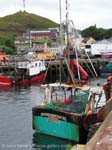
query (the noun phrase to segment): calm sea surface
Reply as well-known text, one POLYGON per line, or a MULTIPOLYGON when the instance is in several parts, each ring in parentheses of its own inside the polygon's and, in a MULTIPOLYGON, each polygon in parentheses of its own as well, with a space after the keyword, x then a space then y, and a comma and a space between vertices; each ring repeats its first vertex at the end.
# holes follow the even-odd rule
MULTIPOLYGON (((32 107, 37 105, 41 103, 43 99, 44 95, 44 91, 37 85, 33 85, 29 86, 13 87, 0 86, 0 150, 66 150, 66 147, 69 147, 71 143, 68 142, 60 139, 49 136, 47 136, 40 134, 35 133, 32 128, 32 107)), ((96 83, 100 83, 103 84, 105 80, 106 79, 99 79, 101 80, 90 81, 90 83, 93 87, 96 83)))

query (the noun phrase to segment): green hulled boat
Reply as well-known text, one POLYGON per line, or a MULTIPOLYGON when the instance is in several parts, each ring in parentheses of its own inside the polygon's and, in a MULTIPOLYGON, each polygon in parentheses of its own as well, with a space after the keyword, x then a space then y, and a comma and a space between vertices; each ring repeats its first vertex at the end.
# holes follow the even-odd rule
POLYGON ((86 139, 87 131, 86 129, 93 123, 97 122, 98 121, 97 116, 93 109, 94 109, 94 100, 95 94, 89 95, 88 91, 82 90, 79 89, 81 88, 76 88, 63 84, 50 84, 46 87, 45 98, 44 103, 43 103, 39 106, 34 107, 32 108, 33 120, 32 118, 33 124, 33 129, 37 131, 36 132, 58 137, 61 138, 73 141, 77 143, 83 138, 84 140, 86 139), (88 111, 90 115, 87 115, 88 111))

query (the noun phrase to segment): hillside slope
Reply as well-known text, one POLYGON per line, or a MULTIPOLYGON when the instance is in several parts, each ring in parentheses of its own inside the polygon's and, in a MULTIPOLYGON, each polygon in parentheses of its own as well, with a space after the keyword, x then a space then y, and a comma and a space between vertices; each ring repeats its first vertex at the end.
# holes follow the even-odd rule
POLYGON ((0 35, 20 35, 27 31, 28 30, 40 30, 47 29, 51 27, 58 27, 59 25, 51 20, 48 19, 37 15, 26 12, 22 12, 20 11, 14 14, 3 17, 0 18, 0 35))

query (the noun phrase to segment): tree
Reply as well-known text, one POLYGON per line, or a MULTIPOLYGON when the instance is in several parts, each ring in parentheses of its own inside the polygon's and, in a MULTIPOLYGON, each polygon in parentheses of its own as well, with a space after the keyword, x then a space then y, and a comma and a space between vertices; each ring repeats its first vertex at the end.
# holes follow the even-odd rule
POLYGON ((105 34, 105 39, 107 39, 112 38, 112 29, 108 29, 105 34))
POLYGON ((81 31, 82 36, 85 37, 92 37, 96 40, 98 40, 107 39, 112 37, 112 29, 106 29, 100 28, 96 28, 96 25, 92 26, 91 26, 81 31))
POLYGON ((15 51, 11 48, 4 45, 5 46, 0 47, 2 48, 2 52, 4 52, 9 55, 11 55, 15 54, 15 51))
POLYGON ((81 33, 83 37, 92 37, 97 40, 98 40, 99 34, 97 29, 96 26, 90 26, 90 27, 82 31, 81 33))
POLYGON ((8 37, 2 36, 0 38, 0 47, 3 49, 1 50, 7 54, 11 54, 9 55, 15 54, 16 51, 14 50, 15 48, 14 42, 15 38, 15 36, 8 37))
POLYGON ((14 40, 12 39, 6 39, 4 43, 7 47, 12 47, 13 49, 14 45, 14 40))

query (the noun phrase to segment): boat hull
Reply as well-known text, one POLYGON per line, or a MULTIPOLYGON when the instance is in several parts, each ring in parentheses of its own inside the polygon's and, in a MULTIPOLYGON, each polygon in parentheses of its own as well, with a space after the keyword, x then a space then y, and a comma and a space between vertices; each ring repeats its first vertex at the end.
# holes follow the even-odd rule
POLYGON ((23 79, 21 79, 18 81, 13 82, 13 84, 22 84, 35 83, 40 83, 41 84, 42 83, 45 76, 45 72, 42 73, 38 75, 34 76, 33 76, 29 78, 23 79))
POLYGON ((12 85, 13 83, 9 77, 2 76, 4 77, 0 77, 0 85, 12 85))
POLYGON ((79 140, 79 127, 77 122, 78 120, 78 118, 74 118, 74 121, 73 118, 72 119, 71 114, 66 114, 65 112, 55 111, 56 110, 43 109, 36 107, 34 107, 32 111, 33 113, 33 120, 32 118, 33 128, 34 128, 36 132, 45 134, 53 136, 64 139, 76 142, 76 144, 79 140), (76 124, 75 122, 76 120, 76 124))
POLYGON ((39 74, 38 75, 26 78, 22 79, 18 79, 14 77, 6 76, 5 76, 2 77, 1 75, 0 80, 0 85, 15 85, 22 84, 35 83, 35 82, 38 83, 42 83, 45 76, 45 72, 43 72, 39 74))
POLYGON ((64 121, 60 121, 56 123, 57 122, 53 122, 47 121, 49 120, 45 117, 42 117, 36 116, 33 118, 34 122, 33 123, 37 132, 47 134, 53 136, 54 136, 65 139, 74 141, 78 142, 79 141, 79 137, 77 136, 78 134, 78 126, 74 125, 76 124, 66 122, 64 121))

